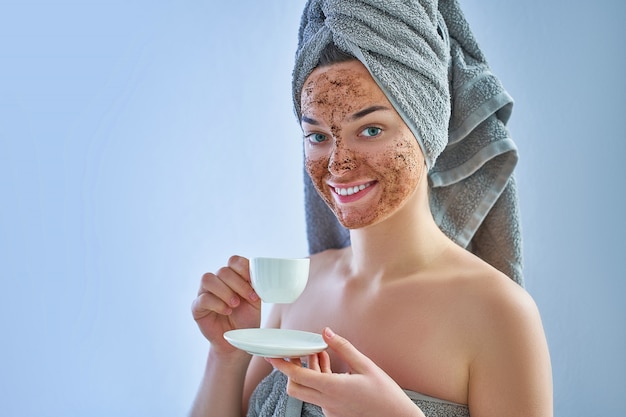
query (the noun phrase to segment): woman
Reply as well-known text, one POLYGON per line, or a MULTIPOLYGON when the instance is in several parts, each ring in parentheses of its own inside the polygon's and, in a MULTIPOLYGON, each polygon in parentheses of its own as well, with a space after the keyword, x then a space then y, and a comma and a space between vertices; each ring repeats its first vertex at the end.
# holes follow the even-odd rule
MULTIPOLYGON (((304 135, 305 167, 312 184, 343 227, 349 231, 350 245, 339 249, 328 249, 312 255, 309 281, 303 294, 294 304, 274 305, 266 326, 321 332, 330 349, 308 357, 304 368, 298 358, 265 360, 235 349, 222 338, 225 331, 259 326, 261 302, 250 285, 247 259, 235 256, 215 274, 206 273, 192 311, 200 329, 211 344, 206 371, 191 414, 196 415, 287 415, 295 409, 301 415, 352 416, 464 416, 552 416, 551 376, 548 350, 537 308, 528 294, 511 279, 449 238, 433 218, 428 177, 439 151, 422 127, 440 116, 441 108, 431 109, 432 114, 417 113, 422 130, 409 125, 407 111, 379 76, 375 79, 372 61, 361 55, 363 49, 342 45, 339 36, 319 49, 314 64, 299 81, 295 70, 294 98, 304 135)), ((302 22, 320 10, 329 20, 334 7, 345 7, 345 2, 309 2, 302 22)), ((443 40, 441 26, 433 25, 435 33, 443 40)), ((307 35, 304 29, 300 38, 319 36, 322 31, 307 35)), ((446 94, 433 101, 445 104, 446 94)))

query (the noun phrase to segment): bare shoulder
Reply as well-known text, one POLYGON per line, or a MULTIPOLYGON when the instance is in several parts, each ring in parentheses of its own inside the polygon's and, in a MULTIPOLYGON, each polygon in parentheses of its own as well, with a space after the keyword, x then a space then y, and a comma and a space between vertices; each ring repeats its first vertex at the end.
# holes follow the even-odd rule
POLYGON ((471 289, 471 293, 480 303, 475 306, 479 308, 478 313, 486 315, 484 318, 491 322, 496 321, 503 321, 525 319, 533 319, 538 313, 536 305, 529 293, 523 288, 504 274, 489 266, 472 278, 471 289))
POLYGON ((459 261, 463 264, 463 274, 457 279, 456 298, 460 301, 463 315, 468 319, 468 324, 477 354, 481 353, 486 354, 491 349, 495 349, 499 343, 503 343, 521 345, 530 339, 534 339, 539 335, 543 337, 543 330, 537 305, 529 293, 522 287, 507 276, 469 253, 467 258, 459 261))
POLYGON ((472 266, 463 286, 465 294, 463 312, 467 314, 471 354, 469 365, 470 373, 468 397, 472 414, 487 415, 501 415, 516 409, 516 415, 535 416, 551 415, 552 400, 551 387, 551 369, 548 348, 539 312, 536 303, 527 291, 505 275, 479 260, 468 264, 472 266))
POLYGON ((539 313, 536 303, 527 291, 503 273, 487 266, 484 270, 471 279, 469 294, 474 300, 472 309, 479 323, 484 324, 478 329, 483 336, 496 336, 489 333, 496 333, 500 339, 508 335, 514 336, 520 334, 519 330, 525 327, 541 326, 539 313))
POLYGON ((491 329, 497 321, 518 320, 522 319, 531 320, 538 318, 538 312, 535 302, 527 291, 507 276, 493 267, 469 252, 463 250, 454 255, 449 265, 459 272, 450 274, 454 283, 451 287, 456 287, 459 293, 457 295, 465 300, 464 305, 482 318, 480 322, 486 322, 491 329))

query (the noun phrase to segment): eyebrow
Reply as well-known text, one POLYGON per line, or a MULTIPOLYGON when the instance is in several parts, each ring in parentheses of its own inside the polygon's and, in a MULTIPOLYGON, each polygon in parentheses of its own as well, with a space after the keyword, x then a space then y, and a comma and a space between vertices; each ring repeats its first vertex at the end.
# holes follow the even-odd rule
POLYGON ((388 107, 381 105, 376 105, 369 107, 359 111, 350 116, 349 120, 354 121, 376 111, 385 110, 385 111, 390 110, 388 107))
POLYGON ((302 115, 301 120, 301 122, 304 122, 308 124, 315 125, 319 125, 319 122, 315 120, 304 115, 302 115))
MULTIPOLYGON (((390 108, 382 105, 376 105, 369 107, 359 111, 350 116, 349 119, 350 121, 354 121, 366 116, 367 115, 377 111, 382 111, 380 110, 386 111, 391 110, 390 108)), ((301 118, 301 122, 304 122, 308 124, 315 125, 321 124, 316 120, 304 115, 301 118)))

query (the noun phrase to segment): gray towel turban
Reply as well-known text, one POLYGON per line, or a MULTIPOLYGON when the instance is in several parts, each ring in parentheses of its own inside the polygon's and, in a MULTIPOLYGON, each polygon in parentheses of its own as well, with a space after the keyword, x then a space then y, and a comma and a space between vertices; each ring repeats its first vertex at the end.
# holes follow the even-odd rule
MULTIPOLYGON (((293 76, 293 97, 296 114, 300 120, 300 94, 305 80, 318 63, 321 51, 331 42, 363 63, 417 139, 425 155, 429 171, 431 207, 436 222, 449 237, 523 285, 519 215, 513 170, 517 162, 517 149, 505 126, 511 113, 513 101, 496 77, 492 74, 456 0, 309 0, 302 16, 293 76)), ((339 224, 334 215, 318 195, 309 178, 305 175, 306 219, 310 253, 315 253, 330 248, 340 248, 350 244, 349 232, 339 224)))

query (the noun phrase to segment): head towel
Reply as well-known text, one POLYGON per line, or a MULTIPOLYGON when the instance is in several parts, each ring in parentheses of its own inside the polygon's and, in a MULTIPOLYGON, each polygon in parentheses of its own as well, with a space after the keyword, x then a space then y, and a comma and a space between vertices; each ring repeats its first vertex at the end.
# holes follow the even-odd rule
MULTIPOLYGON (((425 155, 429 171, 431 207, 436 222, 449 237, 523 285, 520 220, 513 171, 517 161, 517 149, 506 127, 512 108, 513 100, 490 70, 456 0, 308 0, 303 13, 299 33, 292 87, 295 112, 300 119, 300 94, 305 80, 318 63, 321 51, 331 42, 363 63, 417 139, 425 155)), ((305 174, 305 194, 307 231, 310 252, 315 253, 331 248, 341 248, 350 244, 349 232, 339 224, 334 215, 318 195, 309 179, 305 174)))

